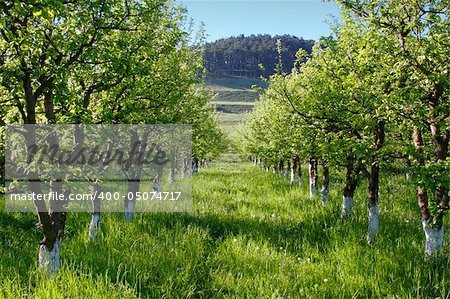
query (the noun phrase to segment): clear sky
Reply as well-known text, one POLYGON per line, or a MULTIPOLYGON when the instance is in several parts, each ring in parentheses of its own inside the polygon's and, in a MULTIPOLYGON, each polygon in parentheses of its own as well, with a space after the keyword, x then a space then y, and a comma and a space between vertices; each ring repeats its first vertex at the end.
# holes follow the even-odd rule
POLYGON ((251 0, 244 1, 234 0, 222 1, 224 0, 177 0, 188 9, 188 14, 195 22, 197 28, 200 23, 204 21, 208 41, 213 41, 220 38, 239 35, 262 34, 267 33, 273 35, 289 34, 308 39, 317 39, 323 35, 327 35, 331 32, 330 28, 330 24, 334 24, 340 19, 340 11, 338 5, 333 2, 323 2, 320 0, 291 0, 285 1, 251 0))

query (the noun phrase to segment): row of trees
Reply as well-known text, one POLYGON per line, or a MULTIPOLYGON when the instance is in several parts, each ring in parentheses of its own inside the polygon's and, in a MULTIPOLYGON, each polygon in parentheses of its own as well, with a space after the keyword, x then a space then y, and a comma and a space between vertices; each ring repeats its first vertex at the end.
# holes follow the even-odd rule
POLYGON ((231 75, 252 77, 267 76, 272 75, 278 60, 277 47, 277 40, 281 40, 283 46, 281 55, 284 62, 283 66, 285 71, 292 69, 294 62, 296 53, 300 48, 310 53, 314 42, 313 40, 305 40, 292 35, 272 36, 264 34, 246 36, 242 35, 234 37, 220 39, 214 42, 205 44, 205 51, 204 55, 206 63, 206 68, 209 74, 216 76, 231 75))
POLYGON ((378 230, 379 218, 378 198, 380 169, 386 169, 395 164, 407 165, 408 176, 417 187, 417 198, 426 239, 425 253, 428 257, 441 249, 443 244, 443 218, 449 206, 450 72, 449 56, 450 26, 448 2, 439 0, 433 1, 414 0, 381 2, 368 0, 364 1, 341 1, 343 8, 343 25, 335 31, 335 36, 323 39, 315 45, 311 56, 301 51, 297 55, 298 63, 290 74, 280 73, 270 76, 268 89, 256 104, 251 120, 246 123, 243 135, 244 152, 266 168, 280 169, 287 165, 294 176, 303 161, 309 161, 310 189, 313 196, 317 191, 317 165, 323 165, 322 201, 327 202, 329 175, 328 166, 345 170, 345 184, 343 188, 342 217, 347 217, 351 212, 355 190, 364 177, 368 182, 368 242, 374 242, 378 230))
MULTIPOLYGON (((192 40, 187 29, 184 9, 162 0, 64 1, 47 0, 38 2, 28 1, 1 1, 0 6, 0 121, 2 126, 12 124, 144 124, 193 124, 193 164, 215 157, 224 144, 223 137, 209 103, 211 96, 204 86, 201 74, 203 66, 202 40, 192 40)), ((59 267, 59 244, 64 231, 66 216, 54 202, 48 206, 37 206, 40 226, 44 236, 40 246, 40 267, 50 269, 59 267)), ((99 225, 99 211, 94 209, 93 217, 94 227, 99 225)), ((52 183, 52 189, 64 189, 63 183, 52 183)), ((29 178, 38 177, 38 173, 29 173, 29 178)), ((94 184, 93 190, 99 186, 94 184)))

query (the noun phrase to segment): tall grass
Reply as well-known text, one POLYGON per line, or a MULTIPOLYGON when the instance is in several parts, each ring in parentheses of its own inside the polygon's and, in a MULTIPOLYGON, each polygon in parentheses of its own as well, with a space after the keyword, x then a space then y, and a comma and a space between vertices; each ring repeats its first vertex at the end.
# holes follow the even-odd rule
MULTIPOLYGON (((139 214, 133 223, 125 223, 119 213, 104 214, 98 239, 90 244, 87 239, 87 230, 90 217, 87 213, 69 214, 66 232, 62 245, 62 269, 58 275, 48 275, 37 270, 37 252, 40 233, 35 226, 36 216, 32 214, 8 214, 0 210, 0 298, 368 298, 446 298, 450 291, 450 253, 446 236, 445 250, 440 258, 429 261, 423 259, 424 240, 413 187, 403 177, 385 175, 382 179, 380 194, 380 209, 381 217, 379 237, 374 245, 368 245, 365 240, 367 224, 366 192, 364 184, 357 192, 354 213, 350 219, 339 219, 341 199, 340 174, 332 173, 331 191, 329 204, 322 208, 319 198, 310 199, 306 188, 290 187, 287 179, 263 172, 247 163, 231 160, 216 163, 198 173, 193 180, 193 192, 194 208, 192 214, 157 213, 139 214)), ((446 225, 450 224, 447 216, 446 225)))

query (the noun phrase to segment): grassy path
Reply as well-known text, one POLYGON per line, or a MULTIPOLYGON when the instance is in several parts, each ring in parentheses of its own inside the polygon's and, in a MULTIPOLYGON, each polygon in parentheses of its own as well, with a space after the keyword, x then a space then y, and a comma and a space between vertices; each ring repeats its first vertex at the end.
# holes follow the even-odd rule
POLYGON ((34 228, 35 216, 31 214, 7 214, 0 211, 0 297, 11 298, 29 297, 39 298, 188 298, 338 298, 395 297, 399 298, 436 297, 446 298, 450 288, 450 261, 448 248, 439 263, 423 261, 423 238, 414 199, 414 192, 407 192, 402 178, 383 178, 380 200, 381 216, 380 237, 375 245, 370 246, 365 243, 366 219, 365 190, 358 190, 354 216, 346 221, 339 219, 340 204, 339 175, 331 183, 330 203, 322 208, 319 199, 309 199, 306 188, 290 187, 287 180, 261 171, 247 163, 235 161, 231 155, 199 172, 193 179, 194 211, 190 214, 139 214, 133 223, 124 223, 120 213, 105 215, 99 239, 90 245, 87 240, 88 213, 69 214, 67 231, 62 247, 63 268, 60 274, 50 278, 35 271, 39 232, 34 228))

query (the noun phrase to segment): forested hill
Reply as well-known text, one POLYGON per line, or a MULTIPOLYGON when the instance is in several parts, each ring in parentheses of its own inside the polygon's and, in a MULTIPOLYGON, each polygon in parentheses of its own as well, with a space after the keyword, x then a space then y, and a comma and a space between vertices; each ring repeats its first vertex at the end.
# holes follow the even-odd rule
POLYGON ((310 53, 315 40, 307 40, 290 35, 274 36, 266 35, 254 35, 246 36, 242 35, 218 40, 205 45, 205 52, 206 68, 209 74, 215 76, 232 75, 236 76, 257 77, 261 75, 268 76, 272 74, 278 61, 277 40, 281 40, 282 50, 282 54, 283 70, 288 71, 292 69, 296 53, 299 49, 303 49, 310 53), (265 68, 261 71, 260 64, 265 68))

